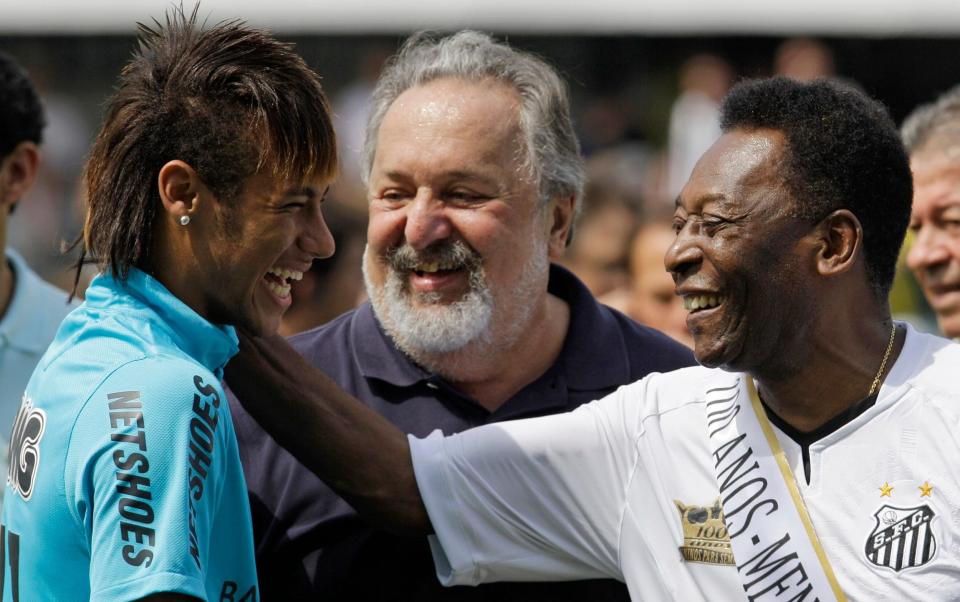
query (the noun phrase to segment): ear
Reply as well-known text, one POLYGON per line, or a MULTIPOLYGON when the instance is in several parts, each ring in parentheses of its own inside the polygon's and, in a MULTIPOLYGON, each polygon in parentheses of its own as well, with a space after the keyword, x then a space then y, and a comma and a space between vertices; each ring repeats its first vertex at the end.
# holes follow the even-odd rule
POLYGON ((196 172, 189 164, 180 160, 171 160, 161 167, 158 176, 158 186, 159 194, 167 219, 179 223, 180 218, 184 216, 192 217, 200 209, 206 188, 196 172))
POLYGON ((551 260, 557 260, 562 257, 571 231, 574 214, 574 203, 575 197, 572 195, 567 197, 556 197, 550 201, 547 209, 549 213, 547 217, 550 229, 548 251, 551 260))
POLYGON ((0 165, 0 206, 12 208, 32 186, 35 180, 39 164, 39 150, 36 144, 30 141, 25 141, 20 143, 5 157, 0 165))
POLYGON ((863 242, 863 232, 862 227, 857 217, 847 209, 840 209, 831 213, 816 226, 815 230, 818 234, 816 264, 817 270, 821 275, 828 276, 836 275, 850 270, 859 258, 860 252, 863 242))

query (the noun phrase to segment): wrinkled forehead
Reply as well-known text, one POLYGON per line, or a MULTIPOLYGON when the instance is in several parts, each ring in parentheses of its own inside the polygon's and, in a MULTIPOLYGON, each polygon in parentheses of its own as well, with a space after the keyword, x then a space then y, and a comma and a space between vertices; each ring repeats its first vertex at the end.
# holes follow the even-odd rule
POLYGON ((913 155, 911 159, 911 170, 913 175, 914 191, 912 203, 912 212, 913 219, 921 219, 925 216, 932 216, 946 208, 960 205, 960 159, 950 159, 944 156, 933 153, 913 155))
POLYGON ((473 126, 481 128, 509 128, 518 125, 521 100, 517 91, 509 85, 491 78, 482 80, 472 80, 444 77, 408 88, 393 101, 388 109, 381 127, 394 125, 462 129, 473 126))
POLYGON ((781 169, 786 145, 785 135, 776 130, 765 129, 745 130, 736 129, 724 133, 704 154, 696 164, 691 175, 676 201, 677 207, 688 211, 699 211, 707 202, 730 208, 762 191, 783 189, 784 175, 781 169))
POLYGON ((937 125, 933 130, 925 136, 920 145, 910 149, 911 161, 917 158, 924 158, 928 159, 939 158, 949 161, 960 161, 960 120, 954 120, 937 125))
POLYGON ((500 178, 505 171, 522 178, 527 174, 522 168, 527 146, 520 125, 519 98, 512 88, 496 82, 480 82, 452 79, 440 79, 408 89, 395 100, 388 110, 379 128, 372 166, 372 175, 388 173, 418 174, 423 177, 437 177, 468 173, 479 173, 500 178))
POLYGON ((925 145, 920 149, 912 153, 910 157, 910 166, 914 183, 921 185, 950 178, 960 171, 960 137, 955 145, 946 143, 940 144, 925 145))

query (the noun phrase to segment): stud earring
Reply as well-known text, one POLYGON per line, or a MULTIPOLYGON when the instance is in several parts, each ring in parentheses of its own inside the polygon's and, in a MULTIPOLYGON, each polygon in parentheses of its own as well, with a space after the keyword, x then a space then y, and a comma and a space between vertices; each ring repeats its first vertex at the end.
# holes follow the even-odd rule
POLYGON ((181 226, 187 226, 190 222, 190 218, 188 215, 184 215, 179 218, 179 222, 181 226))

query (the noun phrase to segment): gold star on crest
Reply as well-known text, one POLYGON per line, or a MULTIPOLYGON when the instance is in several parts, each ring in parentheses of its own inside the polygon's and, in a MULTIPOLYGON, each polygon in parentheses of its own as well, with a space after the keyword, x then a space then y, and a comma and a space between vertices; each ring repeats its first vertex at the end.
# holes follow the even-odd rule
POLYGON ((932 485, 925 481, 924 484, 918 487, 921 492, 921 497, 930 497, 933 489, 932 485))
POLYGON ((890 483, 885 482, 884 485, 879 488, 881 493, 880 492, 881 497, 891 497, 891 494, 894 488, 888 484, 890 483))

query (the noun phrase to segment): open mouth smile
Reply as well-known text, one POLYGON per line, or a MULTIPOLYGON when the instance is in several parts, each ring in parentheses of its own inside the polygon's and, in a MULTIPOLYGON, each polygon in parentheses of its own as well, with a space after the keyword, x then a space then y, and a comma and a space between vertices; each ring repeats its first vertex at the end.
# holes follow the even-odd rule
POLYGON ((696 295, 685 295, 682 297, 684 309, 692 313, 716 307, 722 304, 724 300, 724 296, 719 294, 700 294, 696 295))
POLYGON ((458 241, 452 241, 419 252, 405 244, 387 251, 385 257, 388 266, 392 273, 401 278, 409 291, 421 294, 460 294, 469 287, 475 271, 480 265, 480 257, 463 243, 458 241))
POLYGON ((412 267, 412 271, 418 276, 435 275, 445 275, 453 272, 457 272, 464 268, 462 265, 455 265, 449 262, 445 263, 437 262, 430 262, 426 263, 420 263, 412 267))
POLYGON ((445 262, 423 262, 411 266, 410 271, 411 276, 410 283, 414 290, 425 293, 430 292, 438 293, 443 290, 447 290, 451 287, 456 286, 463 281, 464 267, 461 263, 445 262))
POLYGON ((290 297, 292 282, 301 280, 304 272, 296 270, 274 266, 268 270, 264 277, 267 288, 278 297, 282 299, 286 299, 290 297))

